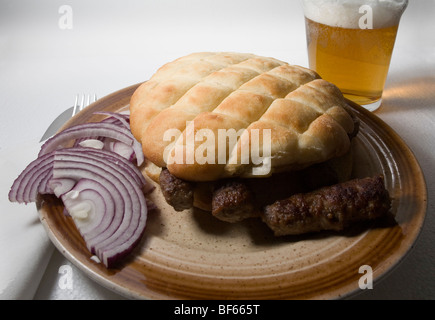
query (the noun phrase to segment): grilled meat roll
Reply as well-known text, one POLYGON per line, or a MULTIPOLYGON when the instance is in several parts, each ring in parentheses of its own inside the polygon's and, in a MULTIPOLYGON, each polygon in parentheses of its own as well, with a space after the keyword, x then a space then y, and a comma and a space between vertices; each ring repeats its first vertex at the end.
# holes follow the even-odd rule
POLYGON ((286 199, 277 201, 271 205, 267 206, 263 213, 262 219, 273 231, 276 236, 301 234, 327 230, 339 231, 351 224, 360 221, 371 220, 379 218, 385 215, 389 212, 391 205, 391 201, 389 194, 384 185, 384 180, 382 176, 360 179, 356 179, 324 188, 308 193, 294 195, 286 199))

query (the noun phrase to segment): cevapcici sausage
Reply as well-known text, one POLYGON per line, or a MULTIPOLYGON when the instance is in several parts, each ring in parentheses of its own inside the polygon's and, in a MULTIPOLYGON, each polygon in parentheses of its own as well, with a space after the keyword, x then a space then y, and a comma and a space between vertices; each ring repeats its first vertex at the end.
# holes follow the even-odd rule
POLYGON ((391 201, 388 192, 385 188, 383 177, 379 176, 377 177, 351 180, 346 182, 327 187, 308 193, 294 195, 286 199, 278 201, 266 207, 263 213, 262 219, 274 232, 276 236, 301 234, 326 230, 331 230, 340 231, 350 224, 355 222, 376 219, 387 214, 391 206, 391 201))
POLYGON ((160 172, 159 181, 162 192, 168 204, 169 204, 177 211, 181 211, 192 208, 194 199, 193 184, 178 178, 173 175, 165 168, 160 172))
POLYGON ((220 220, 232 223, 238 222, 250 217, 258 217, 259 213, 254 204, 254 196, 252 192, 245 183, 237 180, 229 180, 214 191, 212 199, 212 215, 220 220))

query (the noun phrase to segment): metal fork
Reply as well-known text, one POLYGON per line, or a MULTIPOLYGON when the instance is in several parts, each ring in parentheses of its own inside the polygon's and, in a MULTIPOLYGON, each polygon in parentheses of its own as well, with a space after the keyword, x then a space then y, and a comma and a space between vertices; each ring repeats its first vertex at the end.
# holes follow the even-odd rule
POLYGON ((41 138, 40 142, 44 141, 54 135, 62 126, 67 121, 72 117, 89 105, 97 100, 96 94, 91 95, 87 95, 83 94, 80 99, 80 95, 76 95, 75 100, 74 106, 67 109, 60 114, 49 126, 41 138))
POLYGON ((81 98, 81 101, 79 105, 79 95, 76 95, 75 102, 73 109, 72 116, 74 116, 79 112, 81 111, 86 107, 97 100, 96 94, 95 93, 92 97, 92 102, 91 99, 91 95, 87 95, 87 98, 85 102, 85 94, 83 94, 81 98))

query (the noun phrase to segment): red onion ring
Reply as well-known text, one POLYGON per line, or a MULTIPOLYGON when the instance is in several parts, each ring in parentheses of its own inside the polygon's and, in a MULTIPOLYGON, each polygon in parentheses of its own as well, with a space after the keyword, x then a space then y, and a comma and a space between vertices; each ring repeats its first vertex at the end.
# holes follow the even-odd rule
POLYGON ((105 111, 97 111, 99 112, 94 112, 94 114, 105 115, 109 117, 101 121, 104 122, 109 122, 113 123, 118 124, 118 123, 124 126, 129 129, 130 129, 129 119, 129 115, 122 114, 105 111))
POLYGON ((30 202, 35 202, 38 194, 39 189, 43 190, 47 187, 42 185, 40 189, 40 184, 35 184, 36 176, 40 174, 41 169, 48 164, 52 163, 54 159, 54 154, 47 154, 31 162, 23 171, 14 182, 9 193, 8 197, 11 202, 25 203, 26 204, 30 202))
MULTIPOLYGON (((90 212, 95 214, 90 217, 90 221, 86 221, 82 218, 76 218, 73 214, 72 217, 79 231, 85 240, 85 242, 101 229, 106 229, 114 217, 116 208, 115 201, 107 188, 98 181, 87 179, 81 179, 74 187, 71 191, 63 195, 62 198, 64 204, 68 211, 74 211, 74 206, 81 205, 86 201, 95 205, 94 210, 90 212), (74 193, 77 192, 77 197, 68 196, 70 193, 74 193)), ((92 252, 93 248, 91 248, 87 245, 89 250, 92 252)))
POLYGON ((68 211, 84 240, 89 251, 97 256, 106 267, 110 267, 131 252, 142 236, 145 229, 148 211, 148 203, 144 195, 154 189, 148 184, 136 165, 131 162, 135 159, 138 166, 145 160, 140 145, 130 132, 128 115, 121 115, 108 112, 98 112, 109 117, 98 123, 88 123, 71 127, 54 136, 43 145, 37 158, 28 165, 14 182, 9 193, 9 200, 13 202, 27 203, 36 201, 38 194, 51 193, 62 199, 66 211, 68 211), (96 149, 77 145, 92 138, 104 142, 104 149, 96 149), (62 148, 63 144, 75 139, 75 146, 71 148, 62 148))
POLYGON ((73 219, 79 231, 85 240, 86 242, 87 235, 93 231, 103 220, 107 219, 107 212, 114 212, 114 206, 113 199, 107 189, 102 185, 93 180, 81 179, 69 192, 65 193, 62 197, 63 202, 68 212, 74 212, 74 215, 69 214, 73 219), (109 205, 113 205, 112 209, 109 205), (109 198, 112 201, 108 201, 109 198))
POLYGON ((63 156, 55 159, 53 173, 53 177, 56 178, 60 177, 65 178, 79 179, 83 178, 94 179, 100 179, 106 177, 111 181, 116 181, 116 185, 124 200, 124 214, 120 220, 114 220, 108 229, 104 230, 104 235, 96 235, 95 238, 89 239, 89 245, 93 248, 95 244, 104 245, 114 240, 121 234, 128 229, 133 218, 132 212, 141 210, 141 206, 146 208, 146 203, 141 190, 139 186, 131 181, 129 173, 124 171, 113 171, 117 169, 113 163, 101 161, 97 159, 88 160, 84 159, 78 162, 82 156, 63 156), (92 166, 92 172, 90 173, 85 171, 92 166))
POLYGON ((129 129, 112 123, 84 123, 86 124, 81 124, 68 128, 49 139, 43 144, 39 153, 38 157, 51 152, 57 149, 63 148, 62 144, 76 139, 94 137, 100 137, 111 138, 120 141, 133 148, 136 158, 138 166, 142 164, 144 160, 142 149, 140 144, 133 136, 129 129))

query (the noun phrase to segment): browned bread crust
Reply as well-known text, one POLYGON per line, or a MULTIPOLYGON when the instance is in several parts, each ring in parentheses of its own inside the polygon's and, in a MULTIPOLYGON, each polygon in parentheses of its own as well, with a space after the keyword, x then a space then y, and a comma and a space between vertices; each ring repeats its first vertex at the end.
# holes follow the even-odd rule
POLYGON ((180 178, 193 181, 209 181, 230 177, 267 176, 275 172, 299 169, 340 156, 350 150, 350 135, 354 130, 353 120, 346 110, 347 105, 340 91, 332 84, 321 79, 314 71, 277 60, 250 54, 230 53, 206 53, 193 54, 180 58, 161 67, 150 80, 141 85, 132 96, 130 104, 131 131, 142 144, 145 156, 158 167, 167 167, 170 172, 180 178), (234 143, 228 142, 223 149, 219 148, 217 139, 193 139, 188 135, 194 135, 202 129, 207 129, 217 138, 221 129, 243 132, 234 143), (262 155, 266 147, 270 147, 270 156, 262 160, 270 163, 270 171, 255 171, 263 164, 256 164, 251 157, 252 153, 262 155), (197 149, 214 150, 214 161, 200 164, 194 156, 197 149), (270 130, 271 136, 265 147, 262 142, 261 131, 270 130), (184 156, 182 163, 174 162, 175 150, 179 150, 184 156), (252 136, 255 129, 260 132, 259 143, 253 144, 252 136), (174 133, 172 140, 164 139, 167 131, 174 133), (194 141, 194 148, 187 147, 187 141, 194 141), (245 147, 252 152, 241 152, 245 147), (220 161, 223 151, 225 162, 220 161), (194 159, 193 163, 188 163, 187 159, 194 159))

